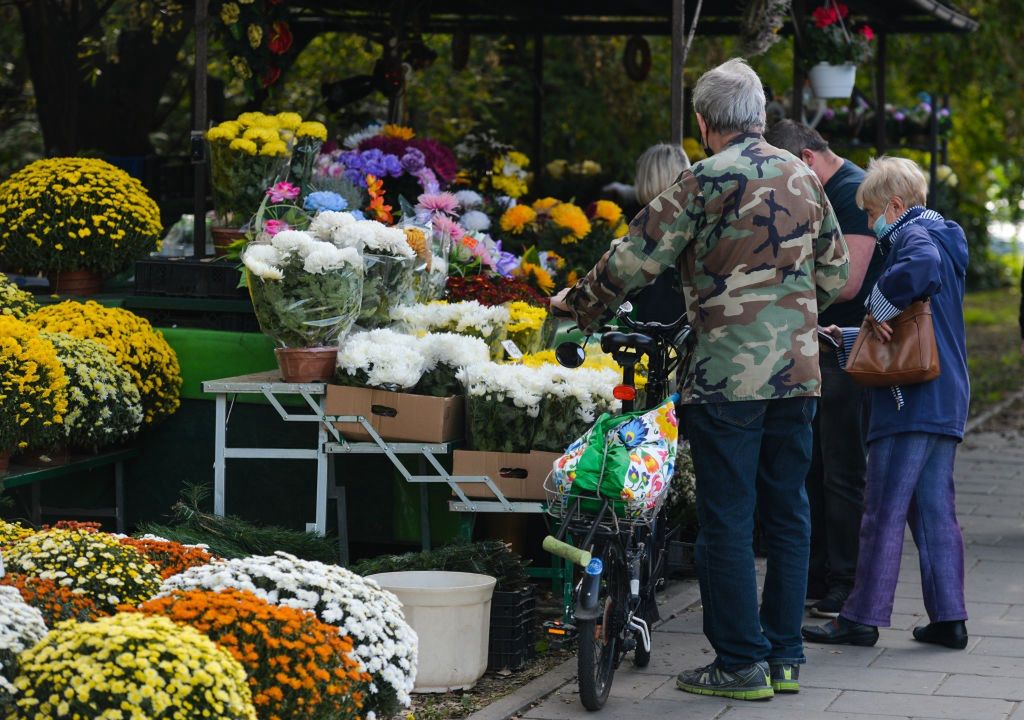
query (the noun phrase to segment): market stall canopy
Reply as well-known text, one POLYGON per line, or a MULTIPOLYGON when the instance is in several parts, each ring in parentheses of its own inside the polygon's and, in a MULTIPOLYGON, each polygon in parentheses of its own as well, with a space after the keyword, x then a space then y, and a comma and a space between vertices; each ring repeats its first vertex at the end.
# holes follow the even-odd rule
MULTIPOLYGON (((321 29, 375 35, 401 17, 406 18, 414 29, 424 33, 450 33, 458 31, 481 34, 612 35, 644 34, 653 35, 670 35, 673 0, 589 0, 586 4, 573 0, 522 0, 512 3, 497 3, 487 0, 297 0, 291 3, 301 24, 319 25, 321 29)), ((942 0, 847 0, 853 14, 867 17, 876 29, 888 33, 941 33, 974 31, 978 24, 965 12, 942 0)), ((704 0, 698 31, 703 35, 739 35, 742 13, 749 3, 742 0, 704 0)), ((685 2, 688 24, 697 3, 685 2)))

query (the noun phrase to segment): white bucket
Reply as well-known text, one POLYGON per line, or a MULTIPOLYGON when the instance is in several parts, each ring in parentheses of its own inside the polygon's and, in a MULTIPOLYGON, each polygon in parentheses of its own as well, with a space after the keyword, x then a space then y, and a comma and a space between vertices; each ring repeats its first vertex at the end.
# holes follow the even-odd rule
POLYGON ((856 77, 856 65, 851 64, 837 65, 831 65, 823 62, 815 65, 809 70, 809 78, 812 90, 816 97, 824 99, 832 98, 847 99, 852 95, 856 77))
POLYGON ((395 594, 402 603, 406 620, 418 635, 418 663, 414 692, 427 693, 471 688, 484 673, 487 665, 491 599, 496 582, 495 578, 480 574, 440 571, 411 571, 375 574, 368 576, 383 588, 395 594))

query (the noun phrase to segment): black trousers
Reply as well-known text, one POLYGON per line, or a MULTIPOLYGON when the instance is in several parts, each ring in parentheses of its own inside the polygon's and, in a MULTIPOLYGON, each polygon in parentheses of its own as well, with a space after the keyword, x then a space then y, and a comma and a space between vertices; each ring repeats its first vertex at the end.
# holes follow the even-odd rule
POLYGON ((805 482, 810 505, 812 528, 808 591, 816 595, 836 586, 852 587, 857 563, 860 525, 863 512, 866 468, 866 434, 869 408, 866 389, 856 384, 848 374, 839 367, 836 354, 823 349, 820 355, 822 385, 818 411, 813 422, 813 443, 811 467, 805 482))

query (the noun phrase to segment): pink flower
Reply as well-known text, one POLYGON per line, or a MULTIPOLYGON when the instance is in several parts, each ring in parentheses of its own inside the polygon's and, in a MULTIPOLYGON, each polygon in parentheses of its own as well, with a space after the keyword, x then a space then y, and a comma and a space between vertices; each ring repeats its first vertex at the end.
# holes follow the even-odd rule
POLYGON ((417 210, 425 211, 436 217, 439 214, 453 215, 460 204, 454 193, 446 192, 438 192, 436 193, 424 193, 419 196, 417 210))
POLYGON ((286 182, 279 182, 265 192, 273 203, 280 203, 286 201, 295 200, 300 195, 301 191, 299 187, 286 182))
POLYGON ((286 221, 273 219, 264 222, 264 230, 272 237, 282 231, 290 229, 290 227, 286 221))
POLYGON ((453 241, 459 241, 465 235, 463 228, 454 221, 444 214, 434 216, 432 220, 432 225, 434 233, 441 236, 448 235, 453 241))

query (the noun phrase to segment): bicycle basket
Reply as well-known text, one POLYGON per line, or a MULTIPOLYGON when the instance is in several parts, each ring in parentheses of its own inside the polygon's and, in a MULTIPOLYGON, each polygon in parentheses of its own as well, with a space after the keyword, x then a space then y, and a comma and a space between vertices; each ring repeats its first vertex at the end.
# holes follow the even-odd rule
MULTIPOLYGON (((610 498, 618 516, 629 519, 652 515, 656 512, 669 487, 674 470, 678 443, 678 427, 673 396, 654 409, 615 416, 604 414, 585 435, 574 442, 554 464, 550 479, 551 493, 559 497, 559 505, 569 505, 572 498, 581 498, 580 508, 587 512, 596 512, 602 498, 610 498)), ((549 506, 556 507, 549 495, 549 506)))

